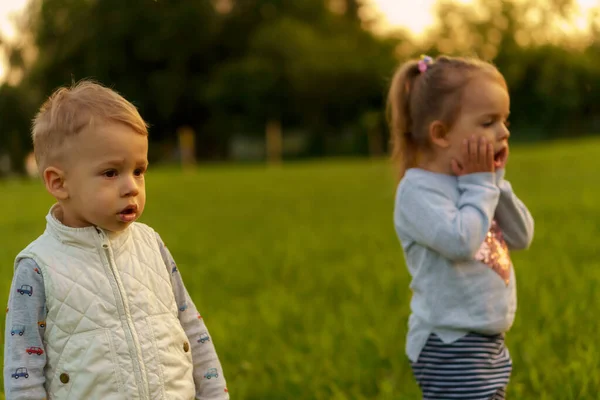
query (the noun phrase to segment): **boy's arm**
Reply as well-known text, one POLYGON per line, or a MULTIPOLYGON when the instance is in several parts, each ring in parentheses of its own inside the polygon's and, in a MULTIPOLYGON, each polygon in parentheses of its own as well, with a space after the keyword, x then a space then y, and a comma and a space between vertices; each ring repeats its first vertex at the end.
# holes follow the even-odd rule
POLYGON ((500 196, 495 217, 503 233, 504 238, 509 248, 509 249, 520 250, 528 248, 533 240, 534 230, 534 220, 526 206, 514 193, 511 185, 508 181, 504 179, 505 169, 496 171, 497 179, 497 184, 500 190, 500 196))
POLYGON ((396 230, 405 234, 421 245, 434 250, 449 260, 464 261, 473 259, 477 251, 483 242, 490 228, 499 197, 499 190, 495 184, 495 177, 493 173, 474 173, 461 176, 457 178, 460 197, 457 203, 445 191, 456 189, 439 187, 435 185, 411 184, 401 188, 396 201, 394 220, 396 230))
POLYGON ((178 316, 181 324, 189 340, 194 367, 193 373, 196 390, 196 399, 203 400, 228 400, 229 396, 224 375, 213 341, 201 315, 196 308, 184 284, 175 262, 170 252, 157 234, 161 254, 171 276, 171 280, 175 297, 179 310, 178 316))
POLYGON ((6 319, 4 353, 4 392, 7 400, 30 399, 41 399, 46 398, 44 370, 46 359, 45 349, 42 338, 45 325, 45 294, 43 278, 40 270, 34 260, 25 258, 18 263, 13 279, 10 291, 6 319), (44 321, 41 328, 37 323, 44 321))

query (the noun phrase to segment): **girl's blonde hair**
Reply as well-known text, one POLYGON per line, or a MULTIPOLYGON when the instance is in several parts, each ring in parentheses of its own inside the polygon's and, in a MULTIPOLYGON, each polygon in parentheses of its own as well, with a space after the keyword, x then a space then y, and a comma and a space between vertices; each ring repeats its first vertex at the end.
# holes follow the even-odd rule
POLYGON ((407 61, 398 68, 393 77, 387 98, 387 115, 391 133, 392 151, 392 159, 397 165, 399 181, 403 178, 406 170, 416 166, 419 153, 429 147, 429 125, 435 121, 441 121, 449 131, 459 115, 464 89, 474 76, 483 73, 499 81, 506 87, 504 79, 496 67, 487 62, 471 58, 441 56, 428 62, 424 59, 407 61))
POLYGON ((115 91, 91 80, 83 80, 68 87, 62 87, 56 90, 45 102, 41 107, 33 122, 32 135, 35 159, 41 175, 47 166, 62 155, 62 150, 65 140, 98 123, 122 123, 131 128, 139 134, 148 135, 148 126, 139 113, 135 106, 115 91))

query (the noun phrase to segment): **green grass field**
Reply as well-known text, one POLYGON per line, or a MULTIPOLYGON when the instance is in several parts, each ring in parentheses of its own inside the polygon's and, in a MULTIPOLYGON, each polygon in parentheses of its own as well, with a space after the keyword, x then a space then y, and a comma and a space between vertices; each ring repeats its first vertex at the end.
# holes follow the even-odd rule
MULTIPOLYGON (((409 302, 409 278, 392 225, 394 180, 387 161, 337 160, 285 165, 281 168, 245 167, 204 167, 189 173, 166 169, 151 170, 147 178, 148 202, 142 221, 153 226, 170 246, 187 285, 208 326, 222 361, 232 399, 420 399, 404 351, 409 302)), ((518 195, 527 203, 537 223, 532 249, 512 254, 518 281, 518 317, 507 339, 514 363, 508 399, 597 399, 600 392, 600 343, 597 339, 600 315, 600 190, 598 172, 600 165, 600 140, 514 147, 506 174, 518 195)), ((38 182, 0 182, 0 257, 2 268, 2 303, 7 301, 12 274, 12 263, 16 253, 42 232, 51 199, 38 182)))

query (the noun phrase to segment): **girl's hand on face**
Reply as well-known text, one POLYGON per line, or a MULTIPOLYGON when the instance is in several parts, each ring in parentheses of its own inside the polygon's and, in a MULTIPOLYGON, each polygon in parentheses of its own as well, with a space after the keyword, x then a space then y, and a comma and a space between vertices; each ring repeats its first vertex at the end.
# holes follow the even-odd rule
POLYGON ((494 152, 493 145, 484 138, 477 139, 474 135, 469 140, 465 139, 462 145, 462 159, 460 162, 453 158, 451 162, 452 171, 456 176, 460 176, 473 173, 486 172, 495 172, 494 159, 494 152))

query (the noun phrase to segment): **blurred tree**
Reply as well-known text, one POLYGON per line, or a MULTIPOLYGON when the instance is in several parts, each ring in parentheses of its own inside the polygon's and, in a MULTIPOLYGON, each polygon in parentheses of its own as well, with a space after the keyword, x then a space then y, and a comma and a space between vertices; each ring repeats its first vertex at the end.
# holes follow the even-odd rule
POLYGON ((68 0, 34 0, 30 6, 24 31, 31 40, 26 45, 33 46, 38 52, 20 85, 21 89, 29 88, 37 94, 35 102, 39 102, 57 87, 84 78, 91 77, 116 89, 135 103, 153 126, 152 137, 161 141, 169 135, 174 136, 177 128, 182 125, 199 126, 209 112, 203 96, 204 84, 214 64, 214 36, 216 32, 216 17, 213 7, 208 2, 194 2, 131 0, 125 2, 117 0, 88 1, 68 0))
POLYGON ((65 0, 32 0, 23 29, 28 40, 23 48, 14 49, 16 56, 35 48, 36 53, 30 64, 15 57, 13 68, 24 71, 25 75, 19 86, 37 104, 56 87, 82 78, 91 77, 111 86, 133 101, 152 125, 151 138, 174 141, 177 128, 186 125, 201 133, 197 143, 202 156, 225 156, 231 132, 260 133, 275 121, 285 126, 300 126, 315 132, 337 131, 360 120, 360 113, 372 110, 381 110, 384 79, 393 65, 392 44, 381 41, 361 27, 359 15, 361 4, 359 0, 337 0, 342 7, 335 9, 330 0, 305 0, 292 2, 283 0, 214 0, 210 2, 179 2, 172 0, 91 1, 65 0))
POLYGON ((568 21, 576 2, 572 0, 556 0, 548 1, 534 0, 523 2, 496 0, 477 0, 474 7, 451 1, 439 2, 437 12, 439 25, 428 35, 427 51, 435 54, 474 55, 495 63, 506 78, 511 92, 511 118, 514 130, 520 133, 517 137, 532 139, 588 133, 599 129, 598 122, 600 114, 593 96, 597 96, 600 73, 597 52, 599 35, 591 35, 592 41, 577 37, 562 37, 556 27, 556 21, 568 21))
POLYGON ((12 86, 6 85, 0 86, 0 131, 0 157, 6 154, 10 156, 12 170, 22 172, 23 168, 22 162, 30 146, 28 133, 30 117, 32 109, 31 104, 23 92, 12 86))
MULTIPOLYGON (((396 55, 428 53, 473 54, 496 63, 507 78, 511 91, 514 129, 526 131, 529 137, 550 137, 565 132, 600 130, 600 18, 591 18, 592 33, 585 41, 566 40, 551 29, 552 20, 568 19, 575 0, 529 1, 475 0, 475 7, 447 0, 438 3, 439 25, 426 35, 426 43, 409 45, 406 32, 387 38, 377 37, 368 29, 372 22, 361 19, 364 0, 217 0, 193 2, 153 0, 32 0, 23 23, 23 43, 19 46, 3 46, 11 65, 8 83, 0 89, 0 124, 4 132, 0 137, 0 145, 25 146, 29 139, 9 140, 10 134, 27 139, 29 122, 42 99, 58 86, 89 76, 111 86, 133 101, 152 125, 151 140, 175 143, 179 127, 188 126, 198 133, 196 142, 199 158, 226 158, 232 134, 264 135, 268 128, 274 138, 279 128, 308 131, 312 138, 311 154, 328 154, 339 150, 342 137, 354 137, 353 151, 379 153, 385 144, 383 108, 388 81, 398 61, 396 55)), ((276 138, 272 149, 280 148, 276 138)))
POLYGON ((346 126, 358 124, 362 113, 375 109, 381 113, 385 79, 395 64, 392 54, 394 42, 379 40, 356 24, 357 19, 347 15, 351 8, 329 12, 320 0, 313 1, 314 6, 309 8, 310 1, 298 2, 305 4, 303 8, 289 8, 289 2, 263 1, 259 9, 268 10, 266 20, 249 35, 248 46, 244 55, 225 64, 211 81, 209 92, 214 104, 218 104, 218 115, 229 120, 232 132, 264 132, 264 126, 271 126, 274 121, 280 122, 286 127, 302 127, 314 133, 315 151, 324 151, 324 138, 327 133, 338 132, 346 126))

